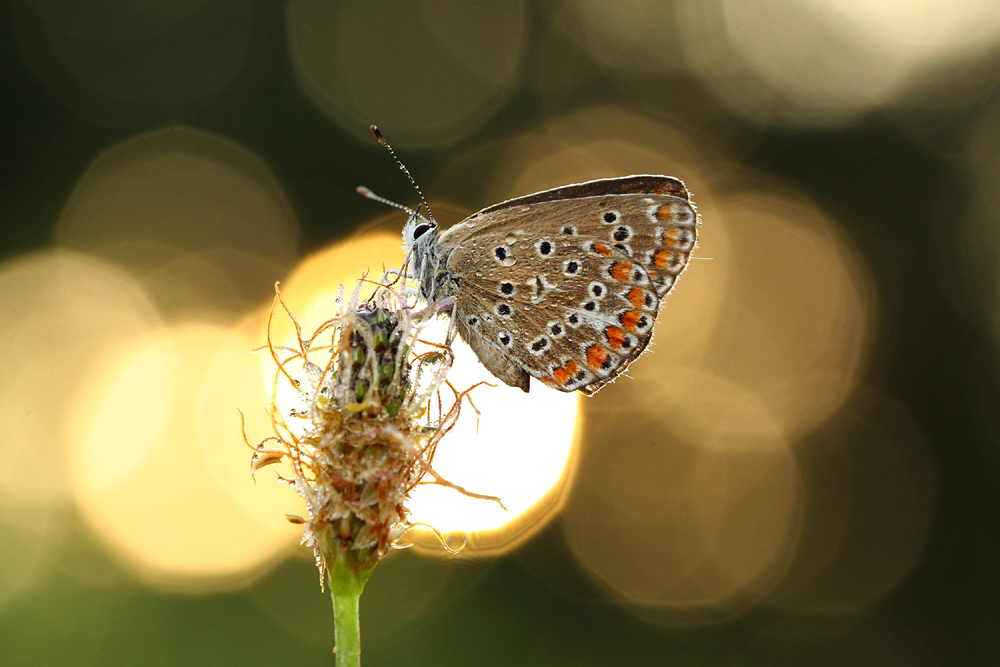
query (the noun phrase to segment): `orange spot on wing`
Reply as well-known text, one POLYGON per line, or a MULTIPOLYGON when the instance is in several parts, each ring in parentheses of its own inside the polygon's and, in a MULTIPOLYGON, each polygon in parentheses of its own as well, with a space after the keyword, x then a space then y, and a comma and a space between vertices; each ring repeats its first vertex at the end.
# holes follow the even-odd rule
POLYGON ((592 245, 593 251, 603 256, 607 256, 611 255, 612 251, 610 247, 603 243, 596 242, 592 245))
POLYGON ((626 311, 621 318, 622 322, 626 329, 635 332, 640 320, 643 316, 643 313, 636 311, 626 311))
POLYGON ((655 215, 658 220, 663 221, 672 219, 672 213, 670 207, 666 205, 661 205, 657 210, 655 215))
POLYGON ((662 244, 672 249, 683 243, 684 244, 689 244, 691 240, 691 237, 687 231, 678 229, 668 228, 663 233, 662 244))
POLYGON ((608 352, 602 345, 596 344, 587 348, 586 352, 588 365, 595 370, 599 370, 607 358, 608 352))
POLYGON ((642 308, 645 304, 645 300, 646 296, 645 291, 637 287, 632 287, 627 294, 627 299, 637 308, 642 308))
POLYGON ((563 386, 577 372, 577 365, 572 359, 566 362, 565 366, 553 369, 553 375, 557 383, 563 386))
POLYGON ((615 326, 611 326, 606 330, 606 334, 608 341, 612 348, 617 349, 621 349, 622 345, 625 341, 626 333, 622 328, 615 326))
POLYGON ((662 250, 655 253, 654 258, 654 263, 659 267, 666 267, 669 263, 672 257, 672 253, 666 250, 662 250))
POLYGON ((631 274, 633 267, 631 263, 623 260, 619 260, 614 263, 609 270, 610 275, 616 280, 621 281, 627 281, 631 274))
POLYGON ((542 376, 544 377, 539 378, 547 385, 551 385, 555 384, 555 382, 552 378, 546 377, 542 376))

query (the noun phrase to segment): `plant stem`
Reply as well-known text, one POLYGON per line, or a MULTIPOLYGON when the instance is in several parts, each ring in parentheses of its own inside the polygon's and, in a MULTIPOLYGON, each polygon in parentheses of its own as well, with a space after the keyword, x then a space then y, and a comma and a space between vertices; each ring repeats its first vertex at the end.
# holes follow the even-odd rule
POLYGON ((336 667, 360 667, 360 643, 359 600, 370 571, 366 573, 358 573, 351 566, 346 554, 338 552, 333 559, 333 566, 330 572, 329 579, 334 616, 335 632, 336 667))

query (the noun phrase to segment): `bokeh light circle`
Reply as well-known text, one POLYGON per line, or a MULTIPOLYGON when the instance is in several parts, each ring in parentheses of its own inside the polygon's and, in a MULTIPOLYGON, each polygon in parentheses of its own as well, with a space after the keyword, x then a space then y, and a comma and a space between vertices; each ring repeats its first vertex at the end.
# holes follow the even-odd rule
POLYGON ((651 74, 683 70, 685 65, 674 3, 645 0, 622 0, 612 3, 595 0, 583 0, 578 2, 552 4, 559 11, 555 16, 558 26, 581 48, 604 67, 614 70, 634 71, 651 74))
POLYGON ((996 2, 925 0, 914 3, 871 3, 855 0, 769 0, 765 3, 734 0, 705 1, 683 0, 676 5, 685 62, 732 111, 762 122, 798 125, 840 125, 871 109, 895 103, 920 76, 988 50, 1000 38, 1000 24, 996 2))
POLYGON ((61 504, 69 497, 62 447, 65 407, 102 354, 122 340, 159 326, 159 316, 144 291, 125 272, 84 255, 63 251, 48 251, 11 260, 0 266, 0 344, 5 368, 0 380, 0 416, 4 425, 0 447, 5 463, 0 469, 0 494, 8 503, 61 504))
POLYGON ((769 603, 806 613, 855 613, 876 603, 900 585, 920 561, 931 528, 937 497, 938 476, 925 436, 904 405, 876 391, 865 388, 856 392, 837 414, 794 446, 808 493, 803 506, 802 532, 796 558, 780 588, 771 595, 769 603))
POLYGON ((269 298, 275 278, 284 274, 296 261, 297 221, 282 188, 261 158, 227 139, 196 129, 173 127, 136 136, 103 152, 91 164, 74 189, 56 224, 56 240, 61 246, 85 251, 122 266, 138 277, 168 316, 175 317, 224 313, 232 316, 269 298))
POLYGON ((56 564, 53 554, 71 536, 72 519, 67 467, 62 446, 66 424, 66 406, 102 353, 114 346, 120 339, 147 331, 159 325, 159 315, 137 282, 122 271, 87 256, 66 251, 46 251, 17 257, 0 265, 0 355, 4 359, 0 385, 0 420, 3 424, 0 453, 5 463, 0 468, 0 606, 17 599, 56 564))
MULTIPOLYGON (((231 329, 190 322, 129 339, 109 353, 76 397, 67 429, 67 443, 71 488, 82 515, 96 535, 136 577, 154 586, 172 590, 211 590, 241 585, 261 573, 297 541, 298 529, 286 523, 282 515, 257 512, 233 500, 234 492, 221 489, 206 464, 205 449, 226 445, 218 442, 201 443, 206 409, 229 424, 235 441, 240 429, 232 394, 203 391, 206 374, 221 351, 233 343, 231 329)), ((226 453, 249 468, 246 447, 238 443, 226 453)))
MULTIPOLYGON (((938 90, 945 99, 953 82, 941 73, 986 53, 1000 40, 1000 6, 993 0, 928 0, 872 3, 861 0, 768 0, 760 3, 743 0, 679 0, 672 2, 637 0, 611 3, 590 1, 553 4, 552 19, 570 39, 631 94, 661 108, 683 109, 685 113, 718 114, 716 110, 682 74, 693 74, 732 112, 764 123, 802 125, 843 124, 874 108, 913 103, 906 98, 913 89, 938 90), (653 86, 650 75, 674 75, 653 86)), ((549 88, 558 88, 552 76, 548 77, 549 88)))
MULTIPOLYGON (((792 194, 764 192, 735 194, 718 202, 718 217, 709 224, 726 225, 731 251, 726 303, 710 344, 711 354, 702 361, 709 368, 758 393, 789 435, 803 434, 835 411, 857 384, 871 342, 871 320, 875 312, 873 288, 868 271, 838 228, 808 201, 792 194)), ((654 382, 665 366, 638 368, 647 382, 654 382)))
MULTIPOLYGON (((713 182, 732 169, 715 152, 708 139, 686 129, 678 128, 642 114, 614 106, 596 106, 555 118, 509 142, 503 154, 496 162, 484 205, 546 189, 594 179, 637 174, 665 174, 680 178, 694 195, 696 203, 706 199, 713 182)), ((462 175, 445 172, 458 178, 462 175)))
POLYGON ((657 385, 619 382, 607 389, 585 410, 583 450, 576 485, 561 517, 567 543, 586 570, 610 592, 642 613, 654 616, 661 610, 715 614, 760 598, 774 587, 793 553, 802 490, 796 463, 779 426, 760 399, 724 379, 694 368, 675 367, 669 381, 657 385))

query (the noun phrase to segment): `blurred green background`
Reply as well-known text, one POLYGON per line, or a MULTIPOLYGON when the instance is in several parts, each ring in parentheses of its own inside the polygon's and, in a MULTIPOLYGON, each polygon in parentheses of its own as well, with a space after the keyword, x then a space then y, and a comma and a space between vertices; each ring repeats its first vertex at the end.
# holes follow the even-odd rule
MULTIPOLYGON (((1000 201, 1000 3, 995 1, 725 0, 350 3, 327 0, 10 0, 0 19, 0 420, 0 665, 332 665, 333 620, 310 556, 282 520, 291 491, 249 486, 234 406, 250 406, 229 363, 264 341, 258 321, 278 279, 293 285, 305 258, 336 248, 378 265, 356 242, 359 228, 396 234, 403 220, 353 192, 359 184, 412 206, 416 196, 367 128, 377 122, 445 221, 509 197, 592 178, 663 172, 685 179, 704 219, 698 256, 660 314, 654 346, 621 381, 579 404, 574 453, 560 485, 515 527, 470 536, 468 552, 450 557, 429 546, 392 555, 378 567, 362 600, 363 657, 367 665, 1000 665, 1000 448, 1000 303, 997 298, 1000 201), (232 491, 229 462, 249 491, 232 491)), ((532 468, 530 448, 517 465, 532 468)))

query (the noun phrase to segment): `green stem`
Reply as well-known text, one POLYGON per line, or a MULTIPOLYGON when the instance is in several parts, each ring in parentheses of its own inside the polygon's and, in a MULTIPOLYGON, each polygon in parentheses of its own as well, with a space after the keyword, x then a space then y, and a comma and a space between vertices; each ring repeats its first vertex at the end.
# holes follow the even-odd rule
POLYGON ((359 600, 370 571, 360 573, 351 567, 350 558, 338 549, 333 559, 333 566, 329 574, 329 579, 334 616, 335 632, 336 667, 360 667, 360 643, 359 600))

